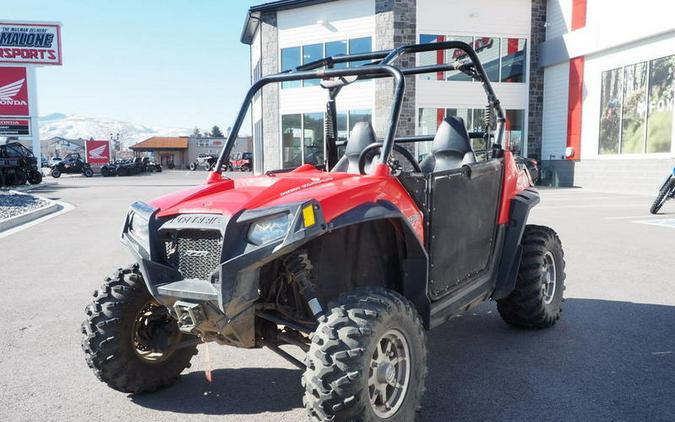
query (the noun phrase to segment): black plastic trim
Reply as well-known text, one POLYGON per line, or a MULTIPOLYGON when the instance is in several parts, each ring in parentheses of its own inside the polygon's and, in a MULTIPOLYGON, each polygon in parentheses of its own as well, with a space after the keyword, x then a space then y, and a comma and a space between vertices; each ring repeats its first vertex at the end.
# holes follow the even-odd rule
POLYGON ((526 225, 530 210, 541 201, 538 192, 533 188, 528 188, 515 195, 510 204, 510 215, 501 259, 499 269, 497 284, 491 298, 495 300, 503 298, 509 295, 514 288, 522 254, 521 240, 526 225))

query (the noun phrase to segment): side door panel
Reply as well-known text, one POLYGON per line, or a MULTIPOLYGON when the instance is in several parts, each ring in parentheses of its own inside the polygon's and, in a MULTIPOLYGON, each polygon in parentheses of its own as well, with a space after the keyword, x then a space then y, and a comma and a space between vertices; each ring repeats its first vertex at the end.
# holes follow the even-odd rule
POLYGON ((492 160, 462 166, 462 168, 433 174, 430 181, 429 243, 430 259, 430 272, 429 287, 432 300, 436 300, 461 288, 487 269, 494 246, 496 235, 497 216, 503 175, 503 164, 501 160, 492 160))

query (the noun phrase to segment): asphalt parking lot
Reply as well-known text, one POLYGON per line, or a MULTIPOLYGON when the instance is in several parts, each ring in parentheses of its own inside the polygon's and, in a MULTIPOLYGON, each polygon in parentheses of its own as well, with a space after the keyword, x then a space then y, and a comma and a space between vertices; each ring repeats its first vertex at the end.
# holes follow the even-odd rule
MULTIPOLYGON (((531 217, 531 222, 553 226, 562 238, 567 264, 567 288, 562 319, 552 330, 523 331, 510 328, 500 320, 493 303, 485 304, 429 333, 430 368, 420 421, 549 420, 675 421, 675 202, 667 203, 658 217, 647 214, 652 195, 623 195, 567 189, 542 191, 542 201, 531 217)), ((178 171, 122 178, 66 176, 37 190, 38 194, 74 205, 72 210, 0 239, 0 289, 4 313, 0 334, 0 420, 146 420, 293 421, 304 420, 299 371, 268 350, 247 350, 210 346, 214 381, 209 384, 203 374, 202 353, 194 358, 193 365, 176 385, 152 395, 129 396, 112 390, 98 382, 85 363, 80 347, 80 324, 84 316, 83 309, 106 274, 131 262, 131 256, 118 241, 120 223, 130 202, 154 197, 199 183, 207 173, 178 171)))

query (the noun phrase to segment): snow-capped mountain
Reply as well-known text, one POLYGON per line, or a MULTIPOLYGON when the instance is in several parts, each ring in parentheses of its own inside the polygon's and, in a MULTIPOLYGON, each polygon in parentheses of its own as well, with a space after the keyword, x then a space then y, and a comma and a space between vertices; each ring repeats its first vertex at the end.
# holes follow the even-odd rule
POLYGON ((182 128, 163 128, 151 127, 125 121, 108 119, 95 118, 76 115, 67 115, 59 113, 55 113, 39 118, 40 138, 44 140, 56 137, 61 137, 69 139, 76 139, 80 138, 109 139, 117 134, 124 147, 129 146, 153 136, 174 136, 189 135, 194 129, 182 128))

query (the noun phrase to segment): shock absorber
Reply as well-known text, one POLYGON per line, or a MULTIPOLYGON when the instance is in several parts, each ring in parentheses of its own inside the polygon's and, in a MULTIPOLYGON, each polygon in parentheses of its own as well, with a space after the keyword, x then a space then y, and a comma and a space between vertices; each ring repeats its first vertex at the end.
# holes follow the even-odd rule
POLYGON ((312 266, 307 253, 305 250, 293 254, 284 260, 284 265, 291 275, 292 281, 297 284, 299 292, 307 301, 308 306, 315 317, 323 315, 324 311, 318 298, 315 287, 311 279, 312 266))

